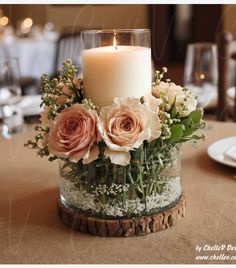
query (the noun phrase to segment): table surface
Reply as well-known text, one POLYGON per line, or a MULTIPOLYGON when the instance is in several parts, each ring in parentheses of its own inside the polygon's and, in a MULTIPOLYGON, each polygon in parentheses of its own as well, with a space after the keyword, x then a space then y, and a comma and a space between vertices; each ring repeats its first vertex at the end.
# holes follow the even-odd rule
MULTIPOLYGON (((33 137, 32 126, 28 126, 24 133, 15 137, 11 140, 0 139, 1 156, 0 163, 0 263, 133 263, 151 263, 155 264, 162 263, 207 263, 207 261, 197 261, 195 256, 221 254, 236 256, 236 250, 230 252, 222 251, 206 251, 199 253, 195 252, 197 246, 231 245, 236 246, 236 178, 236 169, 221 165, 208 158, 206 151, 209 145, 218 139, 235 135, 236 131, 236 123, 223 123, 208 121, 208 128, 205 132, 208 137, 207 141, 198 145, 198 149, 194 148, 189 144, 183 145, 182 178, 183 186, 187 201, 186 217, 177 225, 164 231, 140 237, 128 238, 109 238, 97 237, 73 231, 62 224, 57 215, 56 201, 59 192, 57 163, 50 163, 45 159, 36 158, 35 151, 26 149, 22 146, 28 138, 33 137)), ((209 263, 230 263, 230 261, 209 261, 209 263)))

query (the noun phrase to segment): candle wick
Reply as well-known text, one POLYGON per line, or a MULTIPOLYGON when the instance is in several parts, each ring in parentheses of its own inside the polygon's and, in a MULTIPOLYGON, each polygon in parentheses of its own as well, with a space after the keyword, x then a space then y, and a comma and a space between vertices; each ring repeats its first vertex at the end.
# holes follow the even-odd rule
POLYGON ((116 51, 117 50, 117 46, 115 46, 116 51))

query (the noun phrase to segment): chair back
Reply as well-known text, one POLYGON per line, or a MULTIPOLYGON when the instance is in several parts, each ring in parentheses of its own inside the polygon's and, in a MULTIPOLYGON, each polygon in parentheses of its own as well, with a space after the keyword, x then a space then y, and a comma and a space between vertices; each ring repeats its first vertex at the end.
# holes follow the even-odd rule
POLYGON ((236 122, 236 94, 235 90, 236 86, 236 43, 233 39, 233 35, 229 32, 225 31, 219 35, 218 46, 218 58, 219 62, 218 66, 219 70, 218 96, 217 115, 217 120, 222 121, 226 121, 230 116, 236 122), (227 96, 227 91, 233 83, 234 89, 234 95, 233 106, 232 103, 232 99, 229 103, 229 96, 227 96), (233 75, 231 74, 233 69, 233 75))
POLYGON ((81 40, 81 33, 82 27, 78 28, 72 27, 70 28, 65 28, 62 33, 57 42, 57 46, 55 60, 55 66, 54 68, 55 72, 60 68, 62 67, 62 62, 69 58, 70 58, 74 64, 78 67, 79 71, 79 75, 81 72, 82 64, 81 55, 82 51, 81 40))

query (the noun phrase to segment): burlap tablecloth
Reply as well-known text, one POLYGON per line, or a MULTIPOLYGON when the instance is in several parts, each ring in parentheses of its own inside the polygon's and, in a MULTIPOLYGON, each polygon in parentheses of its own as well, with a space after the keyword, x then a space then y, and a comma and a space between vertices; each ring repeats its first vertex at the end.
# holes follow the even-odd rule
POLYGON ((35 158, 35 151, 23 148, 24 141, 33 136, 31 126, 21 135, 17 135, 10 141, 0 138, 1 155, 0 160, 0 263, 133 263, 150 263, 154 264, 163 263, 236 263, 236 259, 232 261, 225 260, 219 261, 196 260, 199 256, 208 256, 224 254, 234 258, 236 250, 205 251, 197 252, 195 247, 200 247, 228 245, 236 246, 236 178, 236 169, 224 166, 216 163, 208 157, 206 151, 209 144, 221 138, 236 135, 236 123, 226 123, 208 122, 209 129, 205 131, 208 137, 207 142, 198 144, 198 150, 189 145, 184 145, 183 152, 182 172, 183 186, 187 200, 186 216, 178 225, 161 232, 141 237, 127 238, 107 238, 97 237, 72 231, 62 224, 57 216, 56 201, 59 192, 58 185, 58 174, 57 163, 50 164, 46 159, 35 158))

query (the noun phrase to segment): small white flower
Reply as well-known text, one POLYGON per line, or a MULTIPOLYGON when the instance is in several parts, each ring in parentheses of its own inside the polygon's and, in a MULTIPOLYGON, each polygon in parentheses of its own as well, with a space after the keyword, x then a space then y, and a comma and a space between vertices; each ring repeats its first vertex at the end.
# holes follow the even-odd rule
POLYGON ((168 70, 167 67, 162 67, 162 71, 165 73, 167 73, 168 70))

